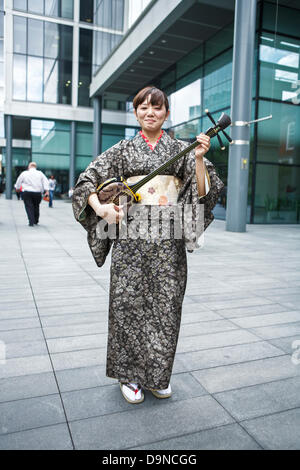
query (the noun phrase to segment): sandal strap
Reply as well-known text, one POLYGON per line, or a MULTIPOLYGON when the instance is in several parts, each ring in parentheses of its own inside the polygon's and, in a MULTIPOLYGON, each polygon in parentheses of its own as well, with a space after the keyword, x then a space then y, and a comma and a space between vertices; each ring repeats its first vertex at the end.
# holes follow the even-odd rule
POLYGON ((141 387, 139 384, 136 389, 131 383, 124 383, 121 385, 124 385, 133 391, 134 391, 135 394, 137 394, 140 389, 141 391, 141 387))

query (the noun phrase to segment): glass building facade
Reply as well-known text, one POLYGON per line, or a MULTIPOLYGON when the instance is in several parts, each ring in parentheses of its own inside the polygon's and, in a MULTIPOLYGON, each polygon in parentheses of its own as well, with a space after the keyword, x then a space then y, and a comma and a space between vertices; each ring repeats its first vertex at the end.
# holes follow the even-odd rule
MULTIPOLYGON (((276 21, 276 4, 265 1, 258 4, 255 61, 253 73, 253 103, 252 110, 254 119, 272 115, 272 119, 260 122, 251 126, 250 156, 247 223, 300 223, 300 217, 300 174, 299 157, 300 151, 300 124, 299 120, 300 88, 300 32, 299 27, 300 11, 279 5, 277 17, 277 30, 275 29, 276 21)), ((207 108, 217 119, 222 112, 230 113, 232 77, 233 24, 221 31, 196 49, 157 79, 156 84, 166 91, 170 100, 172 126, 169 130, 175 137, 186 140, 193 140, 196 133, 203 132, 211 125, 204 112, 207 108)), ((225 185, 216 214, 220 218, 226 218, 226 197, 228 158, 228 145, 225 151, 220 150, 217 139, 213 139, 209 158, 214 162, 225 185)))
MULTIPOLYGON (((65 0, 12 0, 12 46, 13 56, 11 73, 12 87, 12 100, 17 103, 29 102, 91 111, 92 103, 89 96, 89 87, 92 79, 108 56, 122 39, 127 29, 139 20, 139 15, 151 4, 150 0, 128 0, 126 8, 126 0, 88 0, 77 2, 65 0), (74 11, 75 2, 79 9, 74 11)), ((258 1, 255 55, 253 73, 252 120, 272 114, 274 118, 251 125, 247 223, 299 223, 300 214, 299 173, 300 131, 299 120, 300 90, 299 64, 300 44, 300 10, 279 4, 278 11, 273 0, 258 1)), ((170 100, 171 126, 168 132, 180 139, 193 140, 196 134, 206 130, 211 124, 204 113, 207 108, 217 119, 222 112, 230 113, 232 78, 233 30, 232 23, 194 49, 155 80, 155 84, 167 92, 170 100)), ((66 193, 69 187, 71 120, 48 116, 24 118, 21 114, 13 116, 13 137, 27 144, 13 149, 13 180, 33 159, 47 175, 54 174, 59 183, 58 192, 66 193)), ((77 116, 75 143, 75 178, 93 158, 93 123, 77 116)), ((228 160, 228 147, 221 152, 217 139, 213 139, 209 157, 215 164, 225 187, 215 212, 215 217, 225 219, 228 160)), ((102 122, 102 150, 109 148, 121 139, 133 137, 138 130, 133 126, 115 124, 113 117, 110 122, 102 122)), ((0 129, 2 178, 5 174, 5 156, 2 100, 4 96, 3 53, 3 2, 0 1, 0 129)), ((132 98, 104 93, 102 101, 103 109, 124 114, 131 109, 130 102, 132 98)))
MULTIPOLYGON (((124 14, 124 0, 82 0, 77 3, 78 11, 74 11, 74 0, 11 0, 12 12, 12 48, 13 54, 10 73, 12 84, 11 98, 14 103, 27 103, 61 105, 78 110, 92 107, 92 102, 89 97, 89 88, 93 71, 99 68, 111 51, 123 37, 125 25, 124 14)), ((45 111, 44 118, 28 117, 12 115, 12 178, 14 183, 19 174, 25 169, 30 161, 36 161, 39 168, 48 176, 54 174, 58 184, 56 190, 57 195, 68 193, 69 185, 71 136, 71 120, 50 118, 45 111)), ((93 121, 76 120, 75 151, 75 179, 82 172, 93 158, 93 121)), ((3 0, 0 0, 0 137, 5 143, 4 120, 1 103, 4 98, 3 46, 4 14, 3 0)), ((112 145, 131 133, 129 128, 112 124, 103 124, 103 147, 112 145)), ((105 108, 124 112, 126 100, 108 96, 103 103, 105 108)), ((0 146, 1 163, 0 172, 2 182, 0 189, 4 190, 6 166, 6 150, 0 146)))

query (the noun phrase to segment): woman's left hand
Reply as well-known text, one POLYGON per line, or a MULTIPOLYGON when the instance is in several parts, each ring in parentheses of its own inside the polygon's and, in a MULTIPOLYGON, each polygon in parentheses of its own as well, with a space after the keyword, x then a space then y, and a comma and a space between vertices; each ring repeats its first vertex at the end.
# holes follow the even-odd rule
POLYGON ((210 147, 210 137, 203 133, 199 134, 201 135, 196 136, 197 141, 201 144, 195 148, 195 156, 196 158, 200 158, 202 157, 209 151, 210 147))

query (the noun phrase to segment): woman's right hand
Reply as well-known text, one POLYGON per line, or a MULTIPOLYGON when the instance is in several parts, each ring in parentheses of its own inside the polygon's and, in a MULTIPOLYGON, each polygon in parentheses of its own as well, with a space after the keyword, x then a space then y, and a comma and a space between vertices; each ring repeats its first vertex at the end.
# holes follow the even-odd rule
POLYGON ((102 204, 100 205, 102 206, 97 209, 97 215, 105 220, 110 224, 117 223, 121 222, 124 216, 123 205, 119 206, 113 203, 109 203, 111 204, 102 204))

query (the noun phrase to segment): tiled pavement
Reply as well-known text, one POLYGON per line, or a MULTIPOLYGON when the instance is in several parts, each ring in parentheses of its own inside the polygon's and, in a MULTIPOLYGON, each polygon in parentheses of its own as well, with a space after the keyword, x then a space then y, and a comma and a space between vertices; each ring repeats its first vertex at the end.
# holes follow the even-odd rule
POLYGON ((40 227, 27 227, 23 202, 5 200, 2 195, 0 202, 1 271, 0 276, 1 305, 0 322, 0 348, 6 351, 6 361, 0 365, 0 449, 202 449, 300 449, 300 344, 300 225, 248 225, 245 233, 225 232, 225 222, 217 220, 207 229, 204 248, 189 255, 189 277, 183 312, 181 330, 172 378, 173 395, 171 399, 159 401, 147 391, 144 403, 134 406, 123 400, 117 382, 105 376, 106 344, 109 276, 109 259, 100 270, 95 264, 88 249, 84 230, 74 220, 69 202, 55 202, 53 210, 42 202, 40 227))

